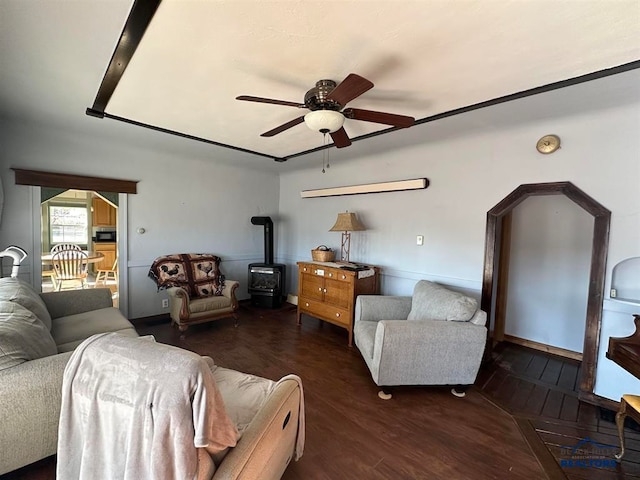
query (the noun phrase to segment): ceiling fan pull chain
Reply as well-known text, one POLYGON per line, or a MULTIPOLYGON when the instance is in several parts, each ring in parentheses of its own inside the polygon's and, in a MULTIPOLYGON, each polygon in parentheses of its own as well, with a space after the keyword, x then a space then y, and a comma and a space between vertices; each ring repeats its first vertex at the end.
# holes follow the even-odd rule
POLYGON ((329 159, 329 148, 327 147, 328 143, 328 140, 326 132, 324 135, 324 140, 326 156, 326 168, 328 169, 330 168, 329 159))
MULTIPOLYGON (((325 153, 326 149, 325 147, 322 152, 322 172, 324 175, 325 171, 325 153)), ((323 132, 323 142, 326 148, 327 141, 327 136, 326 132, 323 132)), ((328 164, 327 167, 328 169, 328 164)))

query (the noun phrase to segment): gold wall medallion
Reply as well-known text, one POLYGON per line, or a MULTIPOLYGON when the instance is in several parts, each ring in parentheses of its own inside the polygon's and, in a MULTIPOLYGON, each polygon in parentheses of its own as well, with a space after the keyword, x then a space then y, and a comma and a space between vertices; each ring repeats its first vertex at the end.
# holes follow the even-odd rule
POLYGON ((536 145, 536 149, 543 154, 549 154, 554 152, 560 148, 560 138, 556 135, 546 135, 539 139, 536 145))

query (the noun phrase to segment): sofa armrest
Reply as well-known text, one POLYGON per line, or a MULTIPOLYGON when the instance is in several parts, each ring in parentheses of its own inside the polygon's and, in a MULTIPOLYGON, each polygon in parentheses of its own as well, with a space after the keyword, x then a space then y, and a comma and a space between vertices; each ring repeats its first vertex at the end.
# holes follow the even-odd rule
POLYGON ((397 320, 402 320, 406 319, 411 309, 412 298, 408 296, 392 296, 370 295, 361 295, 356 298, 355 313, 355 322, 360 321, 376 321, 392 319, 397 320))
POLYGON ((302 399, 301 391, 298 382, 291 380, 285 380, 277 386, 262 406, 243 434, 237 445, 228 452, 213 476, 213 480, 249 480, 259 478, 263 480, 276 480, 281 478, 287 466, 294 455, 298 429, 300 403, 302 399))
MULTIPOLYGON (((378 323, 375 335, 373 361, 378 367, 378 385, 404 384, 396 383, 398 378, 414 376, 412 372, 426 368, 436 376, 424 384, 451 384, 449 380, 439 381, 437 377, 441 374, 445 380, 449 373, 455 377, 466 372, 462 377, 466 380, 452 382, 458 384, 473 383, 481 362, 486 343, 487 333, 486 327, 467 322, 424 320, 419 321, 399 320, 383 320, 378 323)), ((412 384, 422 384, 416 381, 412 384)))
POLYGON ((0 474, 14 470, 56 453, 58 425, 60 412, 62 382, 64 370, 72 352, 68 352, 26 362, 0 372, 0 424, 4 433, 0 436, 0 474))
POLYGON ((225 280, 225 285, 222 292, 222 295, 232 299, 233 300, 235 300, 235 293, 238 287, 239 287, 239 283, 238 281, 230 280, 225 280))
POLYGON ((188 318, 190 314, 190 310, 189 305, 190 299, 187 291, 180 287, 170 287, 165 290, 170 298, 170 313, 172 318, 188 318))
POLYGON ((406 345, 410 340, 412 345, 418 347, 422 346, 429 347, 446 343, 475 342, 486 343, 486 327, 473 324, 469 322, 444 321, 436 320, 381 320, 378 325, 376 335, 376 345, 379 339, 385 342, 401 342, 406 345))
POLYGON ((41 293, 40 295, 44 302, 52 318, 57 318, 77 314, 109 307, 113 307, 112 294, 109 288, 92 288, 90 289, 83 289, 54 292, 41 293))
POLYGON ((483 310, 479 309, 478 308, 473 316, 469 321, 474 324, 477 325, 482 326, 486 326, 487 318, 487 314, 483 310))

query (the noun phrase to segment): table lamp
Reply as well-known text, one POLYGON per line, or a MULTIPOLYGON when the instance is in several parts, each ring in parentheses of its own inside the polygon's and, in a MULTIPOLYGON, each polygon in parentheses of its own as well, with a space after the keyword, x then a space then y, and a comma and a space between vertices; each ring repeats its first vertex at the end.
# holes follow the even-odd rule
POLYGON ((334 226, 329 231, 342 231, 341 252, 341 260, 349 263, 350 243, 351 231, 362 231, 367 230, 357 218, 355 213, 347 212, 343 213, 339 213, 334 226))

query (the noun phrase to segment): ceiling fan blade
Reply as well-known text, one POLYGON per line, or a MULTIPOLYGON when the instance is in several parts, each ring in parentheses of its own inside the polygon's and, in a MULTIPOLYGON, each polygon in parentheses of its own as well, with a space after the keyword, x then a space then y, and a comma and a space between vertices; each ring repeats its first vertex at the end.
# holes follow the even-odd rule
POLYGON ((281 125, 260 135, 263 137, 271 137, 276 135, 282 132, 299 124, 304 122, 304 115, 297 118, 281 125))
POLYGON ((354 99, 373 87, 375 85, 368 80, 356 74, 351 73, 338 85, 331 91, 327 97, 328 100, 332 100, 340 104, 341 106, 345 106, 348 102, 354 99))
POLYGON ((395 126, 399 128, 406 128, 414 125, 415 121, 413 117, 388 113, 353 108, 349 108, 342 111, 347 118, 395 126))
POLYGON ((279 105, 290 106, 300 108, 305 108, 307 107, 303 104, 292 102, 266 98, 244 95, 236 97, 237 100, 248 101, 262 103, 274 104, 279 105))
POLYGON ((352 142, 350 140, 343 126, 340 129, 330 134, 334 143, 337 148, 341 148, 345 147, 350 146, 352 142))

